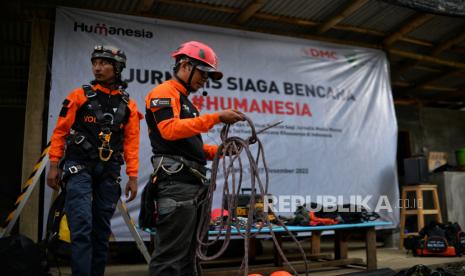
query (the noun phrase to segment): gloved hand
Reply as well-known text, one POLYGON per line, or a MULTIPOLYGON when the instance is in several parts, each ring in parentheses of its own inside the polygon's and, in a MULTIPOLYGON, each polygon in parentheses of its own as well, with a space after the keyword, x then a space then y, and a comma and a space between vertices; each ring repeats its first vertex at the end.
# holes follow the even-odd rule
POLYGON ((228 110, 223 110, 218 112, 220 121, 226 124, 233 124, 239 121, 244 121, 245 119, 244 114, 236 110, 230 109, 226 109, 228 110))

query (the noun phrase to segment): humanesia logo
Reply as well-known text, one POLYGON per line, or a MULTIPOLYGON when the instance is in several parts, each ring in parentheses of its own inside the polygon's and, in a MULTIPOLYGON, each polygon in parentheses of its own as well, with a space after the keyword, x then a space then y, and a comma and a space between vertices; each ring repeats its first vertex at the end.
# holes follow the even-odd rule
POLYGON ((74 32, 80 32, 93 33, 106 36, 112 35, 121 36, 152 39, 154 35, 152 31, 147 30, 143 29, 136 29, 124 27, 117 27, 105 24, 106 23, 87 24, 83 22, 74 22, 73 28, 74 32))

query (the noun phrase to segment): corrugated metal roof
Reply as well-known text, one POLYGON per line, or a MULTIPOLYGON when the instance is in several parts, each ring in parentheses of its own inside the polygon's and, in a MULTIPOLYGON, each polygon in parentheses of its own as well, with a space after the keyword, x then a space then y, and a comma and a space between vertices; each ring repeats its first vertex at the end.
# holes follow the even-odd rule
POLYGON ((397 6, 390 5, 383 1, 375 0, 370 0, 363 6, 341 22, 341 24, 352 26, 362 27, 366 29, 381 31, 385 33, 389 33, 405 21, 415 14, 415 11, 397 6))
POLYGON ((163 4, 160 4, 156 10, 154 15, 164 18, 168 18, 172 19, 175 18, 179 18, 181 12, 182 14, 182 21, 186 21, 201 24, 201 23, 211 25, 222 25, 231 23, 237 16, 231 13, 219 12, 218 11, 212 12, 208 10, 197 8, 185 8, 183 9, 179 6, 163 4))
POLYGON ((248 0, 192 0, 192 2, 200 3, 205 4, 209 4, 217 6, 227 7, 231 8, 242 9, 248 6, 252 1, 248 0))
MULTIPOLYGON (((8 2, 6 14, 0 26, 0 38, 3 42, 0 46, 0 71, 3 78, 11 79, 10 86, 22 90, 14 93, 23 94, 27 83, 20 82, 27 78, 27 71, 23 68, 28 66, 31 31, 30 24, 33 15, 52 19, 56 4, 100 11, 153 17, 214 26, 238 28, 247 30, 330 41, 336 40, 347 44, 379 48, 388 37, 395 34, 423 12, 395 5, 385 0, 369 0, 351 14, 320 34, 317 32, 322 23, 329 22, 342 11, 356 2, 352 0, 267 0, 242 24, 237 23, 240 14, 252 4, 256 4, 257 0, 156 0, 148 7, 143 6, 145 0, 101 0, 89 1, 85 0, 65 1, 34 0, 26 1, 8 2), (17 69, 4 67, 12 64, 18 65, 17 69)), ((383 48, 389 52, 390 69, 396 77, 396 70, 404 70, 399 79, 393 81, 403 81, 398 88, 393 86, 394 90, 399 89, 404 93, 407 86, 419 81, 423 78, 428 79, 454 68, 464 70, 465 66, 465 40, 458 42, 434 57, 430 55, 435 47, 465 32, 465 18, 434 15, 432 19, 414 28, 409 32, 395 38, 383 48), (410 63, 411 68, 405 67, 410 63)), ((465 77, 457 75, 438 81, 439 91, 446 91, 448 86, 463 85, 465 77)), ((407 96, 395 91, 394 96, 407 96)))
POLYGON ((256 18, 249 20, 246 26, 253 29, 263 30, 269 30, 269 32, 274 33, 286 34, 286 36, 290 36, 293 34, 301 33, 305 33, 305 31, 308 31, 308 28, 296 25, 288 24, 284 23, 274 22, 256 19, 254 19, 256 18))
POLYGON ((409 35, 416 38, 434 42, 439 43, 449 38, 458 32, 465 32, 465 23, 464 19, 452 17, 448 17, 442 16, 437 15, 427 22, 419 27, 412 31, 409 35))
POLYGON ((261 10, 261 12, 277 15, 285 16, 289 17, 305 19, 310 19, 313 21, 320 22, 324 20, 329 16, 333 14, 335 11, 339 10, 341 5, 349 2, 345 0, 335 0, 331 1, 323 0, 315 0, 311 1, 305 0, 290 0, 286 1, 278 0, 271 0, 266 2, 264 6, 261 10))

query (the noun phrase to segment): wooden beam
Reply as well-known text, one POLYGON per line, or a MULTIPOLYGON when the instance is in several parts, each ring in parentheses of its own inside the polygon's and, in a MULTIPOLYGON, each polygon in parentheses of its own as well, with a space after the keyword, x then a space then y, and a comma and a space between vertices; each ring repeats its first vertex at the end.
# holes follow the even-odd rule
POLYGON ((404 51, 395 49, 387 49, 387 50, 390 54, 412 59, 422 61, 438 64, 447 66, 459 69, 465 69, 465 63, 458 62, 445 60, 437 58, 419 54, 404 51))
POLYGON ((317 34, 322 34, 332 28, 344 19, 349 16, 356 11, 361 7, 368 1, 366 0, 358 0, 350 2, 342 11, 325 22, 321 24, 317 31, 317 34))
MULTIPOLYGON (((465 40, 465 32, 463 32, 463 33, 457 36, 455 36, 447 41, 440 44, 433 48, 432 52, 431 50, 431 55, 432 57, 436 57, 445 50, 449 49, 454 45, 458 44, 463 41, 465 40)), ((400 76, 402 73, 415 66, 420 62, 417 61, 413 61, 409 63, 402 67, 397 70, 397 76, 400 76)))
POLYGON ((153 7, 155 4, 156 0, 141 0, 141 2, 139 4, 138 9, 137 7, 138 12, 145 13, 150 12, 153 7))
POLYGON ((438 73, 443 71, 437 68, 434 68, 422 65, 417 64, 416 66, 415 64, 415 69, 421 70, 424 71, 438 73))
POLYGON ((207 4, 195 2, 188 1, 174 0, 157 0, 157 2, 172 5, 178 5, 186 7, 202 9, 204 9, 221 12, 227 13, 231 13, 236 14, 240 12, 240 9, 227 7, 211 5, 212 4, 207 4))
POLYGON ((266 0, 255 0, 246 7, 243 11, 241 11, 236 20, 236 23, 240 25, 242 25, 252 17, 266 2, 266 0))
POLYGON ((415 16, 405 24, 397 31, 390 35, 384 39, 383 43, 385 47, 389 47, 391 45, 400 38, 422 25, 433 18, 434 16, 435 15, 427 14, 418 14, 415 16))
POLYGON ((376 232, 374 227, 372 227, 366 230, 366 256, 367 270, 375 270, 377 269, 377 265, 376 238, 376 232))
MULTIPOLYGON (((453 69, 452 70, 448 70, 444 71, 440 74, 435 75, 431 77, 429 77, 417 85, 412 88, 412 90, 416 91, 420 90, 424 90, 426 87, 430 86, 434 83, 444 78, 449 76, 454 75, 457 73, 457 70, 453 69)), ((453 88, 453 90, 456 90, 456 88, 453 88)))
POLYGON ((413 105, 415 106, 420 104, 419 100, 417 99, 395 99, 394 102, 395 105, 404 106, 409 106, 413 105))
POLYGON ((431 85, 425 84, 426 85, 422 85, 421 88, 417 88, 419 89, 431 91, 437 91, 448 92, 452 92, 457 90, 457 88, 450 87, 438 86, 431 85))
MULTIPOLYGON (((447 87, 441 86, 435 86, 426 84, 421 88, 424 90, 442 91, 447 92, 455 91, 458 89, 456 88, 447 87)), ((391 81, 391 85, 395 87, 408 88, 409 88, 415 87, 415 84, 403 81, 393 81, 392 83, 391 81)))
POLYGON ((463 41, 465 40, 465 32, 464 32, 459 35, 452 38, 440 44, 433 49, 431 55, 433 56, 437 56, 445 50, 451 48, 451 46, 458 44, 463 41))

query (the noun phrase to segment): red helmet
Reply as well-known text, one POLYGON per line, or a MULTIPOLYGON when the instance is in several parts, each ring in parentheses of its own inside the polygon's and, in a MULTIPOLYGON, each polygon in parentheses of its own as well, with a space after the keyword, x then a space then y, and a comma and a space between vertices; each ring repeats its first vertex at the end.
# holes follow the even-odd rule
POLYGON ((207 72, 211 78, 215 80, 219 80, 223 77, 223 73, 217 69, 218 67, 218 60, 217 56, 213 50, 207 45, 200 42, 194 41, 190 41, 182 44, 170 55, 174 58, 176 58, 179 56, 184 55, 198 62, 196 65, 196 68, 202 71, 207 72))
POLYGON ((293 275, 286 271, 276 271, 272 273, 271 272, 270 276, 291 276, 293 275))

